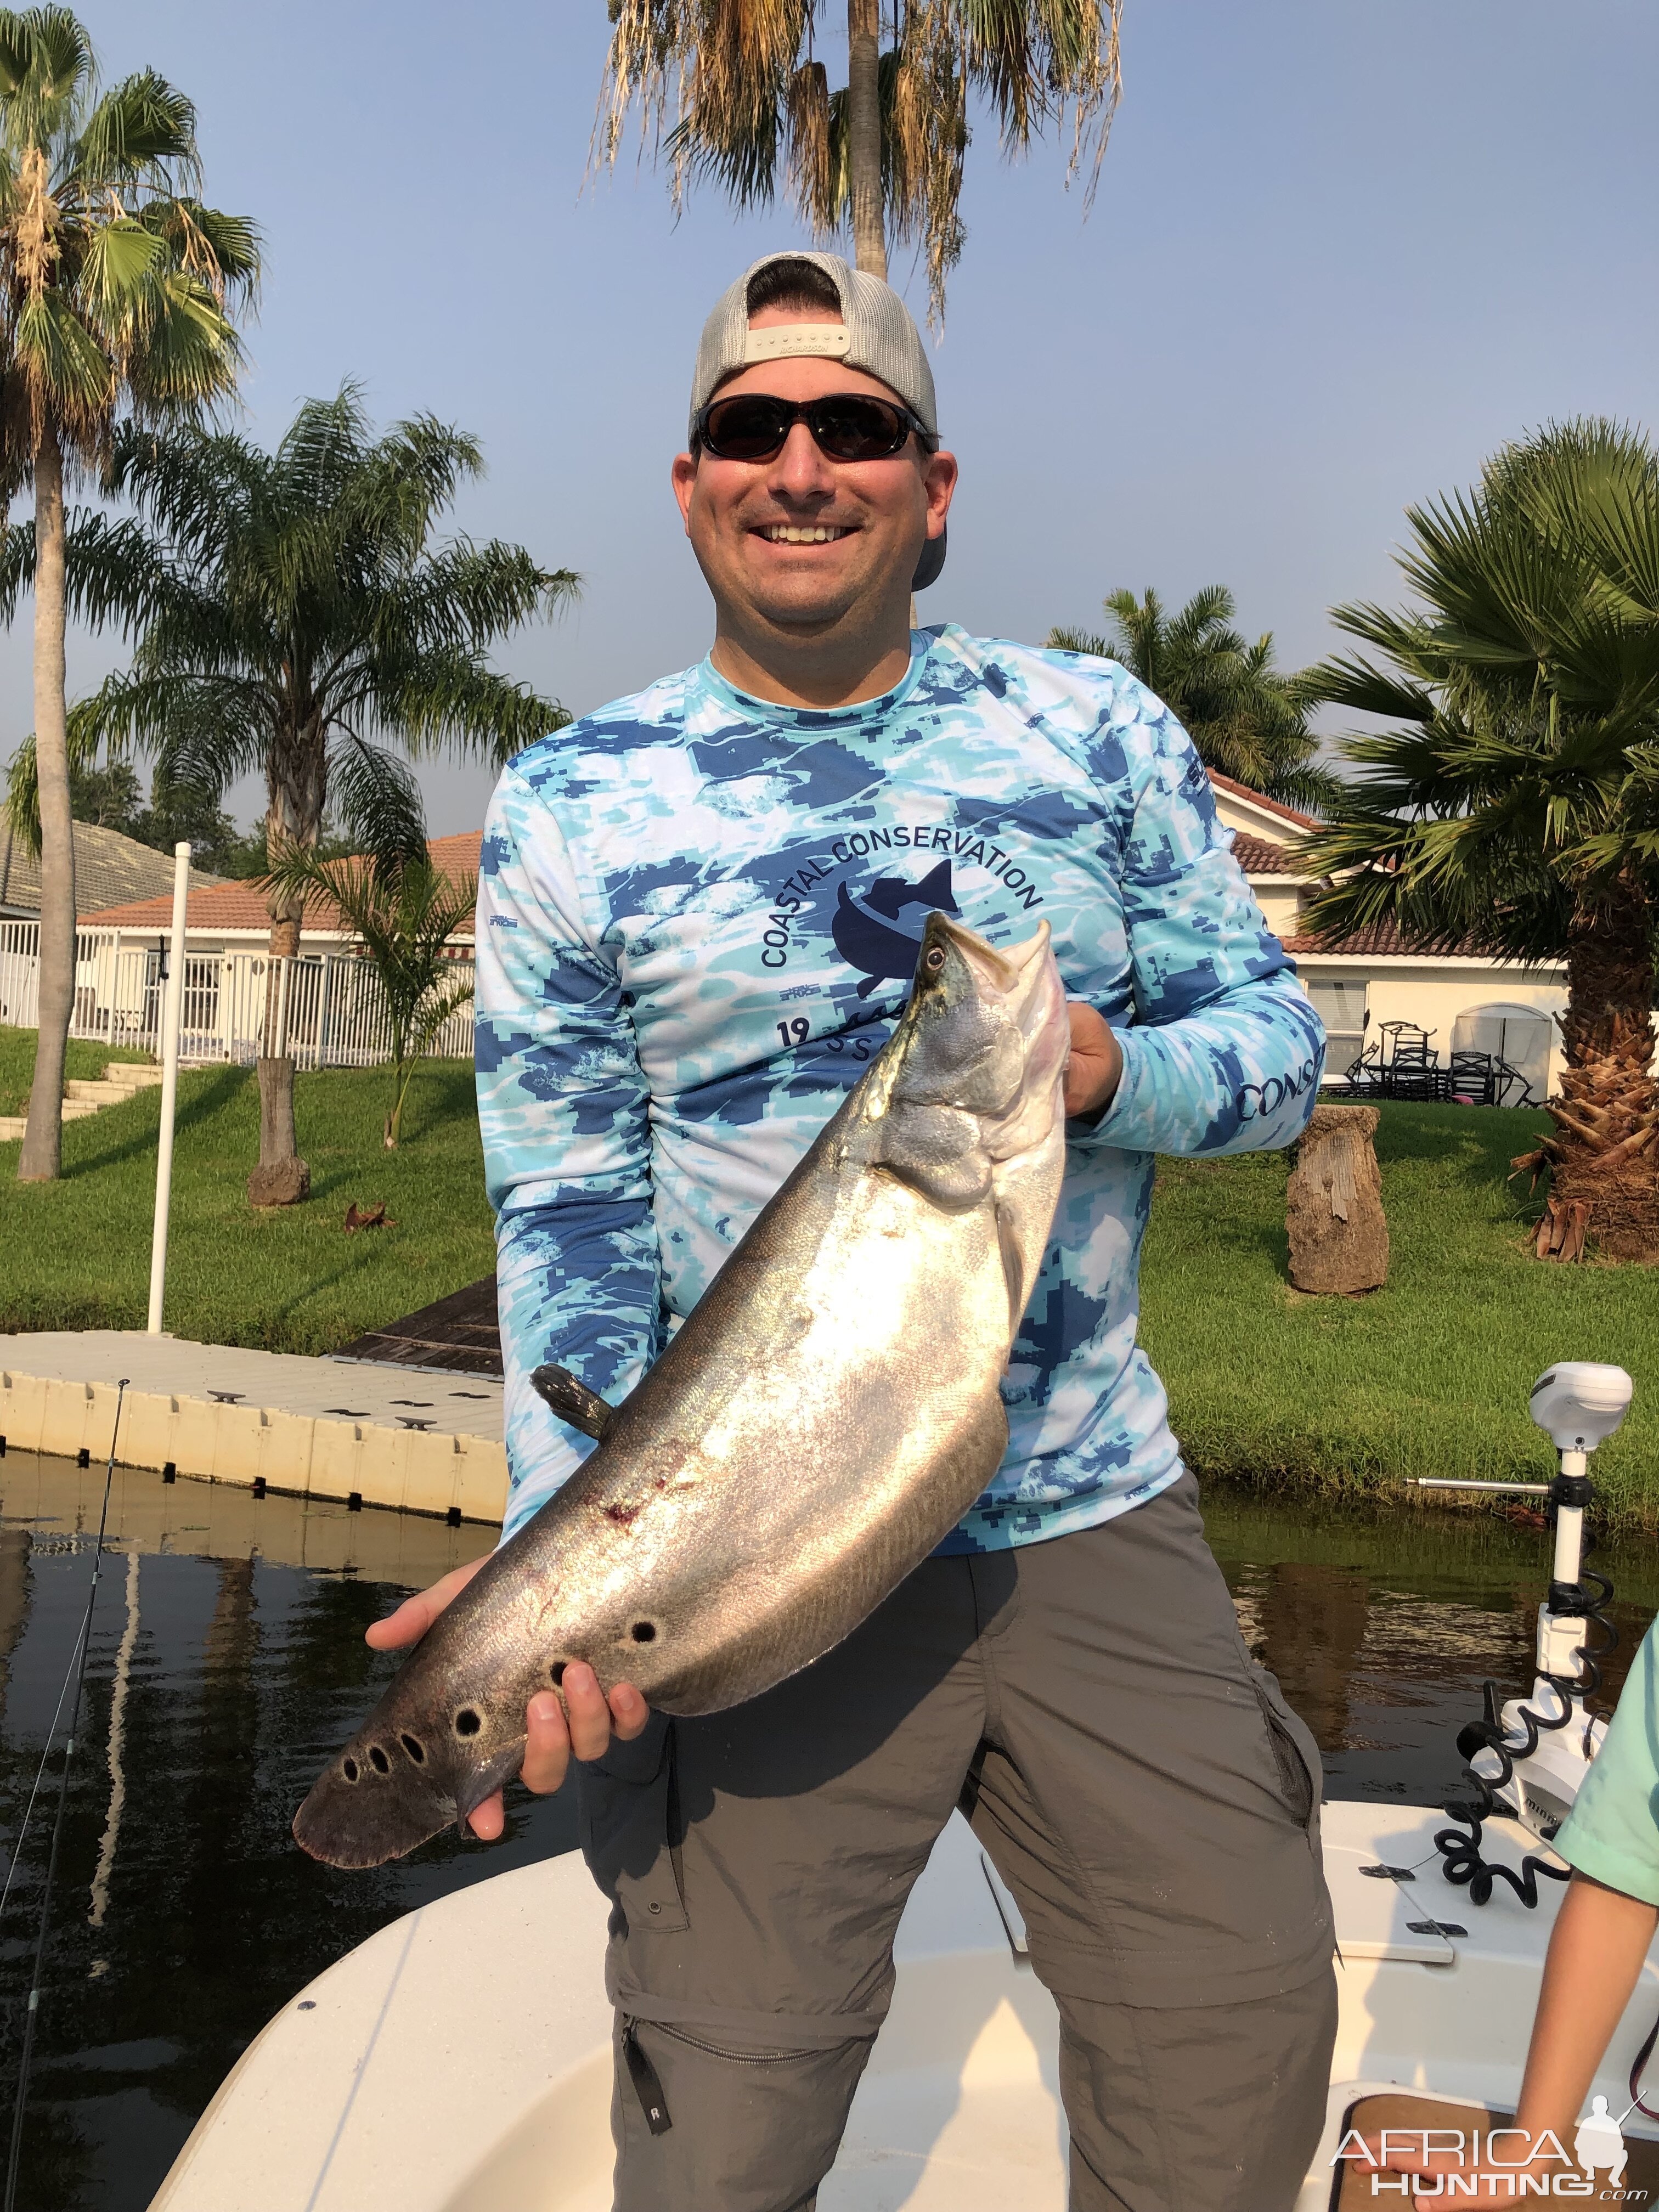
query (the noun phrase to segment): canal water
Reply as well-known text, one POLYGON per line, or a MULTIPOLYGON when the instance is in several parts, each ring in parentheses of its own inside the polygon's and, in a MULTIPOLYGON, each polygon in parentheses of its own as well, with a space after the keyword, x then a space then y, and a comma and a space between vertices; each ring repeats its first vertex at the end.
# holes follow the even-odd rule
MULTIPOLYGON (((271 2014, 301 1985, 389 1919, 447 1891, 574 1844, 568 1803, 512 1792, 507 1838, 493 1849, 449 1838, 425 1847, 415 1863, 348 1876, 312 1863, 289 1840, 293 1807, 393 1670, 361 1640, 369 1620, 493 1541, 493 1530, 295 1501, 118 1469, 54 1903, 54 1930, 36 2048, 19 2202, 34 2212, 141 2212, 226 2071, 271 2014)), ((1522 1688, 1547 1561, 1542 1529, 1491 1511, 1273 1505, 1212 1491, 1206 1519, 1249 1641, 1320 1740, 1330 1796, 1434 1802, 1456 1784, 1455 1729, 1479 1710, 1484 1678, 1522 1688)), ((104 1474, 15 1452, 0 1462, 0 1863, 8 1865, 80 1630, 104 1474)), ((0 2114, 10 2107, 59 1764, 54 1753, 0 1926, 0 2114)), ((1622 1648, 1607 1671, 1612 1692, 1659 1600, 1659 1552, 1637 1545, 1597 1556, 1615 1581, 1622 1648)))

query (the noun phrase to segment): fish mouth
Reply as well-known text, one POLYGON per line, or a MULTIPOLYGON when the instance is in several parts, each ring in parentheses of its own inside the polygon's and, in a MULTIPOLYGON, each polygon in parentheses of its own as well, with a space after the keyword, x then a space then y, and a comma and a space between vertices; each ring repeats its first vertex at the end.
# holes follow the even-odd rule
POLYGON ((1036 1011, 1033 1002, 1041 998, 1047 977, 1044 957, 1052 940, 1050 924, 1042 919, 1030 939, 1006 948, 997 948, 962 923, 936 909, 928 915, 923 933, 921 974, 927 975, 927 951, 934 945, 954 947, 966 963, 981 995, 1003 1000, 1006 1010, 1029 1035, 1028 1012, 1036 1011))

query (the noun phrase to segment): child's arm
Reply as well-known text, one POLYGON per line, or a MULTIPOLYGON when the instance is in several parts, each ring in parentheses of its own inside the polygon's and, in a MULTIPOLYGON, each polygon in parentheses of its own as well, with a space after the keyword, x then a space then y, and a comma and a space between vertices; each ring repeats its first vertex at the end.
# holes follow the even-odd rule
MULTIPOLYGON (((1551 2130, 1571 2154, 1573 2136, 1592 2080, 1631 1996, 1659 1917, 1659 1910, 1575 1871, 1551 1937, 1514 2127, 1534 2139, 1551 2130)), ((1367 2140, 1372 2156, 1389 2170, 1433 2175, 1452 2171, 1475 2185, 1486 2172, 1510 2176, 1526 2162, 1523 2148, 1512 2136, 1504 2145, 1504 2164, 1474 2170, 1465 2166, 1462 2154, 1392 2151, 1382 2156, 1381 2136, 1367 2140)))
POLYGON ((1551 1938, 1523 2080, 1516 2125, 1534 2136, 1550 2128, 1565 2142, 1576 2127, 1591 2081, 1627 2004, 1659 1920, 1659 1909, 1575 1871, 1551 1938))

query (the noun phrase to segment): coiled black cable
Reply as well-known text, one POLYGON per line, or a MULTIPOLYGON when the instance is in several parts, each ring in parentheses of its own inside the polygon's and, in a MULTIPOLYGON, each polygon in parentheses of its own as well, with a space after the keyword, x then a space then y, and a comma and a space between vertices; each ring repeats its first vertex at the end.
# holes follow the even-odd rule
MULTIPOLYGON (((1510 1782, 1516 1761, 1533 1756, 1541 1735, 1559 1730, 1573 1723, 1575 1698, 1586 1699, 1600 1688, 1602 1678, 1599 1661, 1617 1647, 1620 1634, 1604 1611, 1614 1595, 1611 1579, 1580 1567, 1580 1583, 1571 1588, 1551 1584, 1550 1608, 1559 1614, 1579 1611, 1588 1626, 1601 1632, 1602 1641, 1575 1649, 1581 1672, 1576 1678, 1546 1675, 1561 1704, 1559 1715, 1547 1716, 1523 1703, 1516 1715, 1522 1733, 1518 1739, 1506 1735, 1501 1717, 1498 1686, 1489 1680, 1483 1685, 1484 1716, 1459 1730, 1457 1749, 1466 1762, 1463 1778, 1475 1794, 1472 1801, 1448 1799, 1442 1808, 1467 1829, 1440 1830, 1433 1838, 1448 1881, 1468 1889, 1470 1903, 1481 1907, 1490 1902, 1496 1880, 1506 1882, 1527 1910, 1537 1907, 1539 1875, 1564 1882, 1571 1871, 1531 1854, 1524 1856, 1520 1871, 1486 1860, 1481 1850, 1483 1823, 1500 1810, 1494 1792, 1510 1782), (1471 1762, 1483 1750, 1490 1750, 1498 1761, 1499 1772, 1491 1779, 1479 1773, 1471 1762), (1593 1600, 1586 1583, 1598 1586, 1593 1600)), ((1553 1528, 1555 1516, 1553 1499, 1549 1519, 1553 1528)), ((1594 1547, 1587 1537, 1584 1555, 1594 1547)))

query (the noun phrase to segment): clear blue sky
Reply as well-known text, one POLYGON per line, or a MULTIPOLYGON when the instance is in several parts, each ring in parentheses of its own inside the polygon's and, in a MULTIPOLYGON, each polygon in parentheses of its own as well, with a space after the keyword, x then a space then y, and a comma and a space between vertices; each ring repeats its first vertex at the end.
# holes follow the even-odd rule
MULTIPOLYGON (((1089 221, 1054 150, 1009 169, 985 123, 969 156, 968 242, 935 362, 945 431, 963 465, 946 575, 921 601, 923 617, 1035 641, 1054 622, 1089 623, 1109 589, 1151 583, 1173 599, 1214 580, 1233 586, 1247 627, 1275 630, 1286 663, 1328 650, 1331 603, 1396 592, 1390 558, 1406 503, 1467 481, 1494 444, 1548 417, 1589 410, 1655 422, 1659 13, 1648 0, 1398 0, 1388 8, 1342 0, 1127 0, 1124 97, 1089 221)), ((470 532, 506 534, 586 579, 580 609, 507 647, 501 660, 580 712, 696 658, 707 647, 710 610, 667 490, 700 320, 721 288, 758 252, 802 237, 787 210, 738 223, 710 190, 675 224, 662 179, 647 166, 581 189, 607 33, 605 0, 333 1, 88 0, 82 9, 109 76, 154 64, 198 102, 209 197, 264 226, 268 272, 245 399, 251 428, 274 438, 300 398, 360 378, 378 416, 430 409, 482 435, 491 471, 461 512, 470 532)), ((0 756, 29 726, 27 617, 0 647, 0 756)), ((477 827, 489 779, 475 768, 427 775, 434 830, 477 827)), ((71 696, 119 658, 113 640, 71 638, 71 696)), ((926 285, 901 258, 894 273, 921 315, 926 285)))

